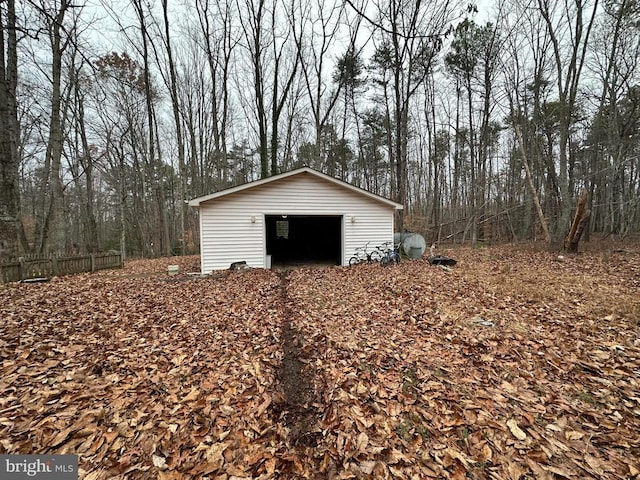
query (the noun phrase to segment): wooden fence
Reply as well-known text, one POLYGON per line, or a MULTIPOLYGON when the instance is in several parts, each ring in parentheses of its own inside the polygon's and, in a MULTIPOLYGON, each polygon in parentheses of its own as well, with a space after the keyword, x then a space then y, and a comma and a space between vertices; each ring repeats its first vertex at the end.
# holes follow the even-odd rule
POLYGON ((4 283, 37 278, 47 278, 55 276, 86 272, 93 272, 104 269, 117 268, 122 268, 123 264, 121 253, 102 253, 80 256, 63 256, 51 255, 44 257, 25 256, 12 261, 0 263, 0 282, 4 283))

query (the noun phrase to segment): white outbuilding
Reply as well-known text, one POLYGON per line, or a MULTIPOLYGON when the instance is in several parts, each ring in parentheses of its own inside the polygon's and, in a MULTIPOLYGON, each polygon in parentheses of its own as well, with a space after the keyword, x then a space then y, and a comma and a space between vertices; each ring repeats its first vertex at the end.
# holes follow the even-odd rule
POLYGON ((347 265, 357 248, 369 243, 370 247, 393 241, 395 210, 403 209, 402 205, 307 167, 303 167, 191 200, 188 205, 199 208, 201 267, 203 273, 229 268, 232 263, 245 261, 249 267, 269 268, 273 265, 303 262, 317 262, 347 265))

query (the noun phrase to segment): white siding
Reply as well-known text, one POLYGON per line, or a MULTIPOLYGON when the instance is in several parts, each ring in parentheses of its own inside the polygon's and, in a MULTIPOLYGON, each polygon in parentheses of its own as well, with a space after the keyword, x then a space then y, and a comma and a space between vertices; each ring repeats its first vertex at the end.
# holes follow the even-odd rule
POLYGON ((343 253, 342 264, 347 265, 356 248, 370 241, 372 246, 393 240, 393 208, 357 192, 322 179, 308 173, 303 173, 217 198, 200 204, 201 252, 201 265, 203 274, 215 270, 228 268, 232 262, 245 260, 250 267, 264 267, 266 251, 265 215, 343 215, 343 253), (350 221, 353 216, 356 222, 350 221))

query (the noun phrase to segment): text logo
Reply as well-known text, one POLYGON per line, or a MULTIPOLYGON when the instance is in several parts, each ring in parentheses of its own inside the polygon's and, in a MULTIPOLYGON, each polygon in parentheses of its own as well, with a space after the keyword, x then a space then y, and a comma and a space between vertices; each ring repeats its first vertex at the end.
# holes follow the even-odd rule
POLYGON ((4 480, 42 479, 53 480, 78 480, 78 460, 77 455, 0 455, 0 478, 4 480))

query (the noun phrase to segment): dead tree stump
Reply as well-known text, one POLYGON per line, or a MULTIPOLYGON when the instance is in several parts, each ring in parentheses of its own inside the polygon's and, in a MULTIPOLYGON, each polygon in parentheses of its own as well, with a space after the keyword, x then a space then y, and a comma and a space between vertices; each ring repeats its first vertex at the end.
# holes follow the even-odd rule
POLYGON ((568 252, 574 253, 578 251, 578 244, 590 218, 591 210, 585 208, 587 200, 587 194, 586 190, 583 190, 579 197, 576 212, 569 232, 564 239, 564 250, 568 252))

